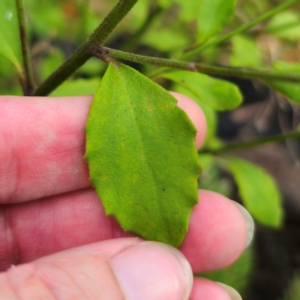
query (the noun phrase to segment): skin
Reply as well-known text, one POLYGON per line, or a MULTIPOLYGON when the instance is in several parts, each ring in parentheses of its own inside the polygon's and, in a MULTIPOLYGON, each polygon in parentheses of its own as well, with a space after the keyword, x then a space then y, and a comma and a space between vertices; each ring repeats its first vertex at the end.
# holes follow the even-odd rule
MULTIPOLYGON (((227 300, 231 299, 227 288, 211 281, 199 278, 192 280, 191 271, 198 273, 222 268, 232 263, 241 253, 245 247, 247 236, 247 227, 242 213, 232 201, 211 191, 199 191, 200 202, 195 207, 190 220, 189 231, 179 251, 160 243, 146 242, 129 233, 125 233, 114 219, 105 215, 104 210, 89 180, 87 165, 83 157, 85 144, 84 131, 92 96, 56 98, 11 97, 3 96, 0 100, 0 206, 0 299, 117 299, 195 299, 227 300)), ((206 130, 205 117, 199 107, 191 100, 185 96, 173 93, 178 100, 178 106, 187 112, 198 131, 195 143, 199 149, 204 139, 206 130)))

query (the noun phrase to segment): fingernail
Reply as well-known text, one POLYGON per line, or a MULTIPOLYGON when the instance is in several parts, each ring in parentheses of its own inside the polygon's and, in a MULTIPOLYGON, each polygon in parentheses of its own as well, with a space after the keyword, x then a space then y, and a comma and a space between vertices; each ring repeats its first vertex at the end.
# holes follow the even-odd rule
POLYGON ((251 242, 253 238, 254 234, 255 225, 252 217, 248 211, 240 204, 234 201, 233 201, 239 209, 243 215, 245 219, 247 228, 247 236, 246 241, 245 248, 247 248, 251 242))
POLYGON ((242 300, 242 298, 238 292, 236 290, 229 286, 219 282, 215 282, 218 284, 224 289, 229 296, 231 300, 242 300))
POLYGON ((191 268, 185 257, 176 249, 161 243, 151 242, 143 242, 119 253, 111 259, 110 264, 112 269, 119 284, 121 290, 124 294, 124 298, 130 300, 142 300, 188 299, 192 286, 193 280, 193 276, 191 268))

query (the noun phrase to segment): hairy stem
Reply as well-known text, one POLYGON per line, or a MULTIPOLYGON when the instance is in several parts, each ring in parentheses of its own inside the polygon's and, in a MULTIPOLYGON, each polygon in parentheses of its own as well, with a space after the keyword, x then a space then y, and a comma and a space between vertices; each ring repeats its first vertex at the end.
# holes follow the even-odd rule
POLYGON ((38 96, 44 96, 50 93, 58 86, 63 82, 80 67, 92 56, 89 50, 91 46, 96 44, 98 45, 103 44, 110 34, 131 9, 138 0, 120 0, 117 4, 84 44, 83 44, 52 74, 34 91, 33 95, 38 96))
POLYGON ((26 29, 26 24, 25 15, 24 4, 23 0, 15 0, 17 11, 19 27, 19 31, 22 51, 23 63, 23 67, 25 75, 25 77, 23 80, 22 84, 23 92, 25 96, 28 95, 32 94, 32 93, 34 89, 34 82, 31 62, 31 58, 29 48, 26 29))
POLYGON ((260 146, 265 144, 277 142, 281 142, 285 141, 289 139, 300 139, 300 133, 299 131, 295 131, 290 133, 272 136, 270 137, 262 138, 249 141, 245 141, 241 142, 233 143, 220 147, 216 149, 205 149, 200 151, 200 153, 204 153, 219 154, 231 151, 246 150, 260 146))
POLYGON ((201 45, 196 45, 192 47, 187 50, 187 53, 182 56, 181 57, 182 60, 186 60, 191 59, 191 58, 196 56, 205 50, 209 48, 217 45, 226 41, 232 37, 248 30, 254 26, 258 24, 275 15, 289 7, 294 4, 300 2, 300 0, 289 0, 291 1, 287 1, 273 9, 260 16, 252 21, 221 36, 215 38, 201 45))
POLYGON ((219 66, 214 66, 208 65, 192 62, 185 62, 176 60, 145 56, 99 46, 92 46, 91 49, 91 53, 95 56, 103 59, 104 52, 106 56, 115 59, 121 59, 138 63, 145 64, 154 65, 162 67, 173 68, 197 72, 214 75, 220 75, 232 77, 237 77, 242 78, 264 80, 277 80, 289 82, 295 82, 300 83, 300 74, 294 73, 287 73, 276 71, 271 71, 259 70, 247 68, 238 68, 219 66))

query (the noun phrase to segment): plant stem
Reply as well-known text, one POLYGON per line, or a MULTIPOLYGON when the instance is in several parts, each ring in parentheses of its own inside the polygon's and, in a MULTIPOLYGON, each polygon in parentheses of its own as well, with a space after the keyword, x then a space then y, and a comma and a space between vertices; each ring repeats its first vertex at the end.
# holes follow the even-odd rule
POLYGON ((25 71, 25 77, 23 82, 22 83, 23 92, 25 96, 30 95, 33 91, 35 86, 34 83, 30 54, 27 36, 25 15, 24 4, 23 0, 15 0, 17 11, 19 27, 19 31, 22 51, 23 63, 24 73, 25 71))
POLYGON ((262 138, 254 140, 241 142, 233 143, 226 145, 216 149, 205 149, 200 151, 200 153, 205 153, 218 154, 231 151, 245 150, 253 148, 269 143, 277 142, 281 142, 285 141, 289 139, 300 139, 300 133, 299 131, 295 131, 290 133, 272 136, 270 137, 262 138))
POLYGON ((182 60, 187 60, 192 58, 199 54, 210 47, 212 47, 224 42, 236 35, 246 31, 256 25, 277 14, 292 5, 298 2, 300 2, 300 0, 289 0, 291 1, 287 1, 273 9, 260 16, 252 21, 221 36, 215 38, 201 45, 196 45, 192 47, 187 50, 188 52, 181 57, 182 60))
POLYGON ((192 62, 185 62, 176 60, 153 57, 145 56, 104 47, 99 46, 94 46, 93 49, 93 55, 97 56, 97 51, 95 51, 98 47, 99 57, 104 53, 109 57, 115 59, 121 59, 138 63, 154 65, 164 67, 173 68, 204 73, 204 74, 219 75, 251 79, 266 80, 277 80, 289 82, 295 82, 300 83, 300 74, 294 73, 287 73, 276 71, 272 71, 258 70, 247 68, 238 68, 219 66, 214 66, 208 65, 192 62))
POLYGON ((103 44, 110 34, 135 4, 138 0, 120 0, 117 4, 103 21, 96 29, 86 42, 83 44, 52 74, 34 91, 33 95, 38 96, 44 96, 50 93, 58 86, 63 82, 81 66, 89 59, 92 55, 88 49, 93 45, 98 45, 103 44))

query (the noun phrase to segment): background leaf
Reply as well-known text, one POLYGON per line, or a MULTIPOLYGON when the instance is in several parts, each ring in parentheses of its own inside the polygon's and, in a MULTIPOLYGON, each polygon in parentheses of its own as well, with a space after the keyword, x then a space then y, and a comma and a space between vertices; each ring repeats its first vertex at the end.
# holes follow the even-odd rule
POLYGON ((223 283, 232 287, 242 294, 246 288, 250 278, 253 267, 254 255, 252 247, 247 247, 243 252, 239 258, 231 265, 223 269, 206 273, 198 274, 202 277, 215 281, 223 283))
POLYGON ((218 165, 218 161, 213 155, 209 154, 203 154, 199 153, 199 160, 201 164, 202 171, 198 181, 198 188, 201 189, 210 190, 221 194, 228 198, 232 195, 231 190, 231 186, 227 180, 224 180, 224 176, 222 176, 221 170, 218 165))
POLYGON ((183 24, 179 22, 175 19, 171 19, 167 27, 164 23, 162 18, 157 18, 151 23, 150 27, 146 31, 141 37, 141 42, 146 45, 154 48, 160 51, 167 52, 171 52, 180 50, 180 53, 185 46, 192 42, 187 33, 187 28, 183 24))
POLYGON ((291 284, 290 284, 288 289, 285 293, 285 295, 283 299, 281 300, 293 300, 300 299, 300 276, 299 271, 296 271, 292 280, 291 284))
POLYGON ((239 194, 245 206, 254 218, 262 224, 273 227, 280 227, 283 217, 283 209, 281 203, 281 195, 277 187, 275 180, 260 167, 249 162, 241 159, 231 157, 227 159, 227 164, 235 179, 238 186, 239 194))
POLYGON ((179 18, 184 21, 190 21, 194 20, 198 17, 199 11, 200 2, 198 1, 175 0, 158 0, 158 4, 165 9, 175 4, 179 6, 180 9, 179 14, 179 18))
POLYGON ((172 72, 165 73, 160 76, 171 80, 181 85, 192 93, 196 96, 195 101, 199 102, 203 102, 212 108, 219 111, 228 110, 232 109, 240 105, 242 101, 242 96, 237 86, 229 82, 211 77, 203 74, 190 72, 186 71, 170 71, 172 72))
POLYGON ((232 18, 234 13, 237 0, 199 0, 199 12, 197 20, 198 22, 198 27, 199 33, 198 38, 200 43, 202 43, 219 32, 230 22, 232 18))
MULTIPOLYGON (((276 90, 284 96, 291 100, 296 101, 294 102, 300 103, 300 87, 299 83, 287 83, 280 81, 275 81, 267 80, 269 81, 264 81, 265 83, 276 90)), ((298 73, 300 74, 300 63, 289 63, 281 61, 278 61, 273 63, 273 67, 274 66, 276 70, 281 71, 289 72, 298 73)))
POLYGON ((144 44, 155 48, 160 50, 161 51, 172 51, 177 49, 181 49, 187 45, 188 44, 188 40, 186 36, 180 31, 175 31, 169 28, 163 28, 159 30, 159 37, 158 39, 157 31, 150 31, 145 34, 141 39, 141 40, 144 44))
POLYGON ((124 22, 133 32, 137 30, 142 26, 146 19, 149 15, 149 11, 151 2, 150 0, 139 0, 134 6, 131 10, 129 14, 124 18, 124 22))
POLYGON ((18 25, 18 20, 16 8, 15 1, 9 0, 1 0, 0 3, 0 54, 7 58, 16 68, 19 74, 23 74, 22 65, 22 59, 20 39, 18 25))
POLYGON ((178 247, 181 243, 187 231, 190 214, 198 199, 197 190, 197 181, 200 171, 195 143, 196 130, 184 112, 176 106, 176 99, 162 88, 136 71, 125 65, 120 64, 116 66, 110 65, 107 70, 92 104, 86 128, 87 143, 86 148, 86 158, 89 164, 91 179, 101 199, 107 214, 115 216, 120 223, 124 230, 134 232, 147 239, 165 242, 178 247))
POLYGON ((19 84, 19 79, 16 75, 16 70, 13 64, 7 59, 4 56, 0 55, 0 94, 3 95, 23 95, 23 92, 21 87, 19 84))
POLYGON ((56 96, 54 97, 63 96, 74 96, 95 94, 98 86, 99 85, 99 81, 98 77, 93 79, 78 79, 68 80, 58 87, 55 91, 51 93, 51 96, 56 96))
POLYGON ((236 35, 231 39, 232 43, 232 52, 230 58, 230 62, 231 66, 236 66, 241 67, 239 66, 248 67, 261 67, 262 63, 262 55, 257 43, 255 40, 245 36, 241 35, 236 35))
POLYGON ((269 34, 271 33, 280 38, 284 40, 295 42, 299 41, 300 37, 300 19, 299 14, 293 11, 289 10, 282 12, 273 17, 268 24, 266 29, 269 34))
POLYGON ((39 77, 40 82, 41 82, 47 78, 51 74, 62 64, 64 60, 64 56, 62 52, 57 48, 52 48, 51 51, 50 55, 48 55, 44 57, 40 67, 39 77))

